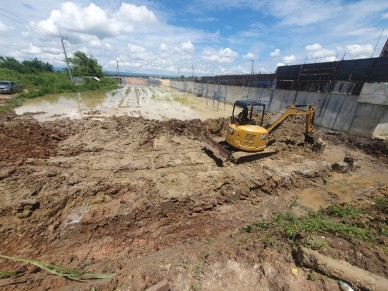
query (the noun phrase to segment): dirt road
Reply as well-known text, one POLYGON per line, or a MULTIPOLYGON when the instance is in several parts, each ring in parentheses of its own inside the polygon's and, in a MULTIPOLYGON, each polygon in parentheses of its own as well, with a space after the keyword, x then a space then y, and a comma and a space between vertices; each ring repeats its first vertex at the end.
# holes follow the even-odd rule
MULTIPOLYGON (((369 148, 364 142, 360 147, 337 135, 326 135, 327 149, 319 155, 303 144, 303 120, 297 118, 289 120, 274 135, 272 148, 279 150, 277 154, 246 163, 220 166, 203 151, 201 136, 208 130, 216 140, 223 138, 228 120, 224 118, 215 119, 182 121, 174 119, 161 121, 126 116, 95 119, 88 118, 79 120, 62 119, 41 123, 27 116, 4 115, 0 116, 0 250, 3 255, 36 259, 87 272, 116 274, 112 279, 83 282, 70 281, 58 276, 48 275, 36 267, 0 259, 0 271, 24 272, 20 278, 0 279, 0 290, 132 290, 142 290, 164 279, 168 280, 172 290, 258 290, 258 286, 268 290, 338 290, 336 281, 327 277, 312 279, 310 271, 296 266, 292 256, 291 246, 287 242, 263 235, 242 233, 240 229, 247 224, 271 217, 273 212, 286 210, 295 195, 300 195, 300 204, 316 209, 335 203, 359 203, 387 195, 387 167, 383 154, 371 155, 366 152, 369 148), (333 171, 332 164, 343 161, 346 154, 356 158, 358 166, 345 173, 333 171)), ((326 237, 329 248, 326 253, 383 276, 388 276, 387 253, 377 247, 364 245, 358 240, 347 240, 334 237, 326 237)))

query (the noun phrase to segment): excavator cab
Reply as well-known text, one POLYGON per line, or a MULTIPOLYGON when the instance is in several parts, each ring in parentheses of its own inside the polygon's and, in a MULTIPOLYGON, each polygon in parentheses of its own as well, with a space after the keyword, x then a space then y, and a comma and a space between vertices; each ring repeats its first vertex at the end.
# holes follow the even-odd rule
POLYGON ((264 150, 268 137, 268 131, 262 127, 265 110, 265 104, 255 100, 237 100, 234 104, 231 120, 231 123, 229 124, 226 138, 226 142, 231 146, 237 149, 253 152, 264 150))
POLYGON ((247 100, 237 100, 234 105, 231 118, 231 123, 233 124, 240 125, 253 124, 262 126, 265 112, 265 104, 257 101, 251 100, 253 101, 247 100))

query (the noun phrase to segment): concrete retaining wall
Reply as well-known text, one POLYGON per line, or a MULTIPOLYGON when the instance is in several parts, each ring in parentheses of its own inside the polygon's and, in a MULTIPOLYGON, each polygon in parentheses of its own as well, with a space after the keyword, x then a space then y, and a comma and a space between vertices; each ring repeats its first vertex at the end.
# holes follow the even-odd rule
MULTIPOLYGON (((324 128, 346 132, 356 135, 371 137, 369 136, 388 138, 388 83, 375 83, 371 84, 365 83, 360 96, 331 93, 330 94, 315 92, 299 92, 287 90, 278 90, 264 89, 262 95, 264 100, 270 101, 270 106, 266 108, 273 113, 278 112, 286 106, 292 104, 301 104, 316 105, 317 107, 315 122, 316 125, 324 128)), ((255 98, 259 89, 255 89, 246 87, 228 86, 220 86, 212 84, 207 85, 199 83, 176 81, 171 81, 171 86, 180 90, 196 93, 206 93, 205 90, 208 89, 207 96, 212 96, 220 87, 221 95, 226 97, 226 103, 233 104, 235 100, 246 99, 249 93, 255 98)))

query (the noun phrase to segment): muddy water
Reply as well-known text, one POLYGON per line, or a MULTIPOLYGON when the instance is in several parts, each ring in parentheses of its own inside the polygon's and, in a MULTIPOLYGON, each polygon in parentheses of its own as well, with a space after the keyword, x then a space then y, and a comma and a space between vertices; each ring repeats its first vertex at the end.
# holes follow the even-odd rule
POLYGON ((147 118, 161 120, 174 118, 183 120, 192 119, 200 119, 204 120, 208 118, 228 117, 231 111, 231 107, 227 106, 224 111, 223 103, 219 111, 211 107, 206 107, 206 99, 187 93, 183 93, 167 87, 156 87, 140 85, 127 85, 119 89, 108 92, 88 92, 48 95, 26 100, 23 105, 15 110, 17 114, 32 113, 36 119, 43 121, 66 117, 73 119, 78 119, 86 117, 90 117, 98 119, 107 116, 121 116, 125 115, 137 117, 141 116, 147 118))
POLYGON ((331 182, 327 184, 325 188, 308 188, 296 194, 301 198, 301 204, 309 207, 315 210, 317 210, 322 207, 326 207, 334 203, 340 203, 349 202, 361 198, 370 198, 373 192, 382 185, 381 181, 385 181, 388 174, 388 172, 383 169, 379 171, 378 169, 364 166, 351 175, 347 174, 333 173, 332 176, 331 182))

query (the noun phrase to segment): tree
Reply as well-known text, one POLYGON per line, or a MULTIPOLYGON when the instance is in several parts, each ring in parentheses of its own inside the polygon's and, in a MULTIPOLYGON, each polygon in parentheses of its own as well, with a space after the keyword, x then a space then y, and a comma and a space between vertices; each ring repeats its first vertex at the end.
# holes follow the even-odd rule
POLYGON ((69 58, 69 63, 71 64, 71 68, 74 75, 83 76, 91 76, 102 77, 103 75, 102 70, 102 66, 98 64, 98 62, 94 57, 90 56, 88 57, 84 52, 80 51, 76 51, 73 55, 74 56, 69 58))
POLYGON ((7 57, 2 57, 1 55, 0 60, 0 67, 16 71, 20 73, 23 73, 24 69, 22 65, 20 62, 13 58, 7 57))
POLYGON ((48 63, 43 63, 45 62, 40 61, 36 58, 35 58, 31 60, 26 60, 22 62, 22 65, 26 68, 28 72, 54 72, 54 69, 52 65, 48 63))

